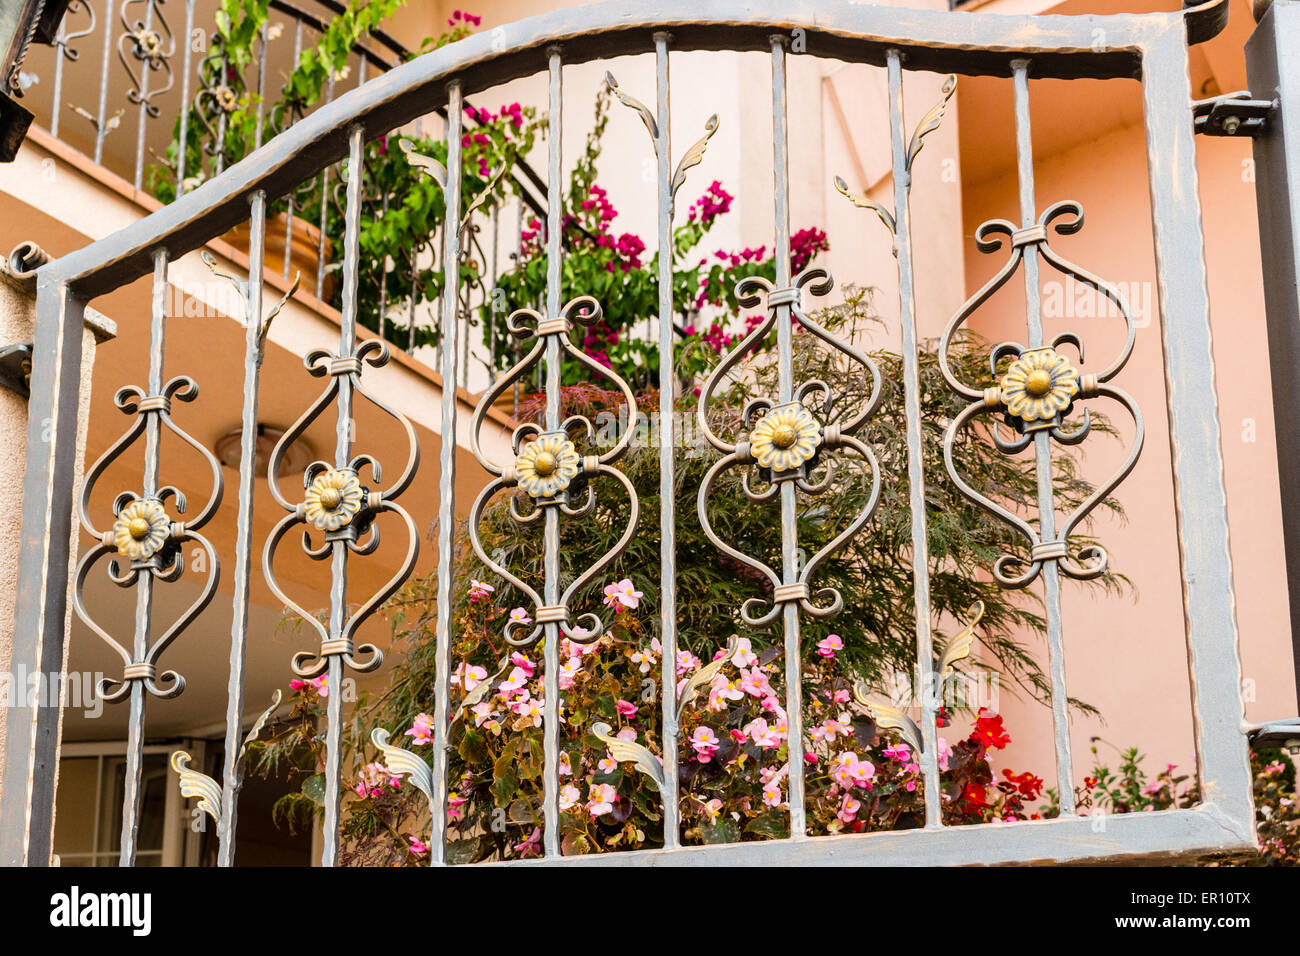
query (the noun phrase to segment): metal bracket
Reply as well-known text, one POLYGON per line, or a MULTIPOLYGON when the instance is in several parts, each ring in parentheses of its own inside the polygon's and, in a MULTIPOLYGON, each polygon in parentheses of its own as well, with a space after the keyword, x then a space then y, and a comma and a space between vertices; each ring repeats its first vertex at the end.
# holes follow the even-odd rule
POLYGON ((1288 749, 1300 747, 1300 718, 1292 718, 1256 725, 1247 730, 1248 743, 1253 747, 1276 747, 1288 749))
POLYGON ((1195 133, 1211 136, 1240 136, 1253 137, 1259 135, 1267 129, 1271 117, 1279 107, 1278 100, 1255 100, 1248 89, 1192 102, 1195 133))
POLYGON ((0 347, 0 386, 16 393, 24 399, 30 398, 30 382, 32 370, 32 343, 18 343, 0 347))

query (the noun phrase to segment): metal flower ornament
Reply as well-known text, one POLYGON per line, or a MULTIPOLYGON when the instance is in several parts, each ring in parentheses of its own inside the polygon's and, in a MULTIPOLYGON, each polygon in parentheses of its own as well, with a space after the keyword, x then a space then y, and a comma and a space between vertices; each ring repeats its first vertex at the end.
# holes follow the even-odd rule
POLYGON ((1109 557, 1100 545, 1090 545, 1071 556, 1068 538, 1084 518, 1112 492, 1134 468, 1143 445, 1144 427, 1140 412, 1130 395, 1109 383, 1125 366, 1133 350, 1136 326, 1127 302, 1114 286, 1060 256, 1049 245, 1049 230, 1063 236, 1078 232, 1083 226, 1083 209, 1077 202, 1061 201, 1047 208, 1033 225, 1021 228, 1003 219, 985 221, 976 232, 977 247, 984 253, 996 252, 1008 238, 1012 247, 1006 263, 950 320, 939 343, 940 368, 950 388, 973 402, 949 424, 944 438, 944 460, 950 478, 966 497, 1021 532, 1026 541, 1029 555, 1003 554, 994 562, 993 575, 1006 588, 1023 588, 1036 579, 1047 562, 1054 562, 1065 575, 1078 579, 1094 579, 1106 571, 1109 557), (1119 469, 1058 525, 1047 506, 1052 500, 1050 466, 1039 469, 1040 511, 1038 528, 970 485, 956 468, 954 450, 978 415, 999 416, 989 427, 993 443, 1004 453, 1013 454, 1033 445, 1042 462, 1050 463, 1051 442, 1071 447, 1084 441, 1091 432, 1091 412, 1085 407, 1081 422, 1071 425, 1066 421, 1080 401, 1107 397, 1126 410, 1134 425, 1132 445, 1119 469), (1006 342, 993 347, 988 360, 997 384, 982 389, 956 379, 949 361, 950 346, 970 316, 1020 269, 1032 268, 1035 287, 1039 260, 1109 300, 1125 324, 1125 342, 1109 364, 1095 373, 1084 374, 1062 350, 1071 347, 1081 366, 1085 354, 1082 339, 1074 332, 1064 332, 1044 343, 1041 319, 1032 306, 1028 345, 1006 342))
MULTIPOLYGON (((526 646, 538 641, 547 622, 557 622, 562 634, 575 643, 591 643, 605 632, 605 624, 596 613, 586 613, 572 620, 571 605, 577 595, 622 554, 633 537, 639 513, 639 499, 628 477, 611 466, 626 453, 635 430, 628 426, 612 448, 593 454, 582 454, 580 445, 594 445, 596 426, 585 416, 572 416, 560 421, 561 373, 564 361, 576 362, 611 382, 627 402, 628 422, 635 422, 638 406, 627 381, 574 346, 569 335, 577 325, 594 325, 602 320, 602 309, 594 298, 582 295, 566 304, 558 316, 547 318, 531 308, 518 310, 508 317, 508 330, 522 342, 532 341, 532 349, 483 396, 476 409, 471 428, 473 451, 484 468, 497 477, 479 493, 470 510, 469 538, 479 560, 524 594, 535 608, 531 630, 522 636, 515 632, 525 624, 511 618, 504 626, 504 636, 511 645, 526 646), (622 486, 628 500, 626 528, 614 546, 566 584, 555 601, 547 603, 539 589, 543 582, 529 583, 496 561, 483 546, 478 528, 488 503, 499 492, 517 489, 509 504, 512 519, 522 527, 541 520, 548 511, 578 519, 592 513, 596 505, 595 480, 603 476, 622 486), (487 413, 495 401, 542 364, 546 373, 547 420, 543 425, 528 423, 516 427, 512 437, 513 461, 495 461, 483 452, 479 438, 487 413)), ((544 545, 543 566, 554 570, 559 564, 558 528, 554 540, 544 545)))

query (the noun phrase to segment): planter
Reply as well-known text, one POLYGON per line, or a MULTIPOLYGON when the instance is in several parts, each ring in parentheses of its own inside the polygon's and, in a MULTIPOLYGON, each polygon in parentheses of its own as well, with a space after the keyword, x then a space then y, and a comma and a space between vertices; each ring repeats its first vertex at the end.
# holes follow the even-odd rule
MULTIPOLYGON (((291 280, 296 271, 301 273, 301 289, 315 295, 321 248, 321 234, 319 228, 296 216, 293 220, 291 249, 289 255, 290 266, 288 274, 291 280)), ((264 268, 267 273, 284 275, 286 231, 288 227, 288 215, 283 212, 267 220, 264 247, 264 268)), ((220 237, 226 242, 247 255, 250 249, 250 225, 244 222, 220 237)), ((320 298, 328 303, 337 285, 335 272, 326 272, 320 298)), ((332 242, 326 237, 323 248, 323 262, 328 267, 332 252, 332 242)))

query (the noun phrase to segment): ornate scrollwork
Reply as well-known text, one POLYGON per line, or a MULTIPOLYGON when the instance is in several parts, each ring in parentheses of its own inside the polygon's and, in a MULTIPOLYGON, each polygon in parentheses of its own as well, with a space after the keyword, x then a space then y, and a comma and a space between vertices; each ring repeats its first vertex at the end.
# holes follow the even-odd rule
POLYGON ((81 526, 99 542, 81 557, 75 574, 73 596, 76 613, 91 630, 121 656, 124 668, 122 680, 103 678, 98 689, 105 702, 119 702, 128 696, 132 681, 140 681, 148 692, 161 698, 174 698, 184 690, 184 677, 169 669, 159 674, 156 667, 163 652, 211 602, 219 580, 220 562, 213 545, 199 532, 217 510, 224 488, 220 465, 211 452, 171 421, 171 400, 193 401, 198 395, 198 384, 184 375, 167 382, 158 394, 151 395, 136 386, 125 386, 116 393, 114 403, 126 414, 136 416, 132 425, 91 467, 83 481, 79 505, 81 526), (110 581, 123 588, 136 586, 145 577, 166 582, 176 582, 185 571, 181 545, 194 540, 204 551, 205 580, 196 600, 151 644, 147 633, 136 636, 147 649, 138 659, 91 617, 84 599, 84 586, 92 568, 104 555, 116 555, 106 568, 110 581), (113 525, 101 530, 90 517, 90 499, 101 476, 143 435, 151 435, 145 455, 156 459, 159 439, 164 428, 201 454, 212 471, 212 490, 206 505, 190 521, 173 520, 165 505, 172 499, 177 515, 186 514, 187 497, 173 486, 146 488, 142 493, 122 492, 112 503, 113 525))
POLYGON ((629 386, 620 376, 577 349, 568 337, 575 324, 594 325, 602 319, 602 309, 593 297, 583 295, 568 302, 557 317, 545 318, 533 309, 519 309, 508 317, 509 332, 522 342, 534 340, 529 353, 486 392, 476 408, 471 429, 471 448, 482 466, 496 477, 479 493, 470 511, 469 533, 472 546, 482 562, 523 593, 536 609, 534 626, 524 638, 513 634, 523 624, 507 620, 503 636, 514 646, 527 646, 540 639, 546 622, 557 622, 563 635, 577 643, 590 643, 604 634, 605 624, 595 613, 583 614, 577 623, 569 622, 571 599, 620 556, 632 539, 639 513, 639 499, 629 479, 611 465, 625 454, 635 430, 628 426, 612 448, 596 454, 580 455, 575 437, 590 444, 597 432, 589 418, 573 415, 548 432, 533 422, 517 426, 512 441, 513 459, 507 462, 494 461, 482 451, 480 437, 486 414, 496 400, 543 362, 548 341, 558 342, 561 364, 566 357, 614 383, 628 405, 628 421, 636 421, 636 400, 629 386), (494 560, 483 547, 478 528, 488 501, 499 491, 517 488, 532 500, 531 511, 520 511, 518 496, 510 498, 510 515, 521 526, 535 522, 551 507, 572 518, 587 515, 595 508, 594 478, 604 475, 622 485, 630 504, 626 529, 614 546, 570 582, 555 605, 547 605, 537 590, 494 560))
POLYGON ((833 286, 827 271, 813 267, 796 276, 789 288, 777 289, 761 277, 746 277, 735 289, 742 308, 754 308, 766 299, 767 314, 717 366, 702 388, 698 409, 698 422, 702 435, 724 455, 710 469, 700 487, 697 509, 703 530, 717 549, 763 574, 772 587, 772 598, 751 598, 741 608, 741 618, 751 626, 765 625, 775 620, 784 604, 796 601, 805 612, 817 618, 830 618, 842 610, 843 598, 834 588, 818 588, 815 597, 827 603, 814 603, 810 583, 819 566, 854 538, 870 520, 879 498, 881 478, 875 452, 855 436, 877 409, 881 396, 881 376, 875 363, 857 348, 835 337, 805 313, 800 303, 802 289, 823 297, 833 286), (718 537, 708 518, 707 501, 721 474, 731 468, 746 469, 740 487, 753 502, 765 502, 775 497, 783 482, 793 482, 798 490, 814 496, 830 488, 838 465, 836 452, 852 452, 864 462, 871 475, 872 488, 867 503, 848 525, 799 569, 794 583, 784 583, 781 575, 759 559, 738 550, 718 537), (715 433, 708 416, 712 398, 720 383, 748 355, 758 350, 775 326, 784 306, 794 322, 821 342, 857 363, 873 383, 868 400, 846 419, 829 420, 834 401, 825 382, 814 380, 798 384, 784 379, 790 374, 788 356, 782 360, 782 392, 788 399, 755 398, 746 405, 742 420, 751 429, 732 442, 715 433), (812 476, 826 457, 826 473, 821 479, 812 476), (767 604, 771 606, 759 614, 755 609, 767 604), (767 487, 756 490, 756 482, 765 482, 767 487))
POLYGON ((175 52, 175 38, 161 10, 165 0, 126 0, 121 11, 122 34, 118 38, 118 56, 131 81, 133 87, 126 92, 130 103, 144 106, 149 116, 155 118, 160 115, 160 107, 153 102, 155 97, 171 89, 173 81, 169 59, 175 52), (168 76, 166 85, 155 89, 146 84, 147 74, 162 71, 168 76), (127 9, 138 2, 145 5, 143 17, 132 21, 127 9), (139 74, 132 68, 131 59, 141 64, 139 74))
POLYGON ((1072 556, 1068 538, 1081 522, 1134 469, 1144 441, 1144 423, 1134 401, 1126 392, 1108 383, 1125 367, 1134 346, 1136 325, 1129 307, 1119 289, 1057 254, 1049 245, 1049 228, 1062 236, 1078 232, 1083 227, 1083 208, 1076 201, 1061 201, 1047 208, 1032 227, 1019 228, 1009 221, 997 219, 984 222, 976 232, 977 247, 984 253, 996 252, 1010 239, 1010 257, 997 273, 960 308, 946 327, 939 344, 939 366, 951 390, 972 401, 948 426, 944 440, 944 460, 949 476, 964 496, 1018 531, 1027 541, 1029 556, 1005 553, 994 562, 993 576, 1005 588, 1023 588, 1035 580, 1046 562, 1054 561, 1064 574, 1084 581, 1104 574, 1109 563, 1106 551, 1098 545, 1088 545, 1072 556), (969 424, 979 414, 997 414, 1013 432, 1005 435, 996 421, 990 424, 994 445, 1005 454, 1024 450, 1041 434, 1067 447, 1081 443, 1091 432, 1091 412, 1085 408, 1082 421, 1072 428, 1064 422, 1078 401, 1108 397, 1126 410, 1134 424, 1135 434, 1130 452, 1119 468, 1064 520, 1050 540, 1043 540, 1037 528, 970 485, 955 468, 954 447, 969 424), (1085 356, 1081 337, 1071 331, 1058 334, 1049 344, 1001 342, 990 351, 990 373, 996 377, 1000 362, 1012 359, 995 386, 982 389, 957 379, 948 360, 953 340, 969 317, 1014 275, 1027 256, 1036 256, 1060 273, 1096 290, 1113 304, 1126 323, 1126 341, 1111 362, 1098 373, 1082 374, 1059 350, 1071 345, 1081 365, 1085 356))
POLYGON ((407 417, 369 394, 359 383, 364 365, 380 368, 391 359, 388 344, 369 338, 349 354, 338 355, 327 350, 315 350, 304 357, 305 368, 314 376, 329 376, 329 384, 300 418, 282 435, 268 461, 268 485, 273 497, 288 513, 269 533, 263 556, 264 573, 272 592, 320 635, 320 650, 296 653, 291 664, 300 678, 312 679, 327 671, 330 656, 339 655, 347 666, 361 673, 373 670, 382 663, 382 653, 373 644, 353 645, 357 629, 399 588, 413 570, 418 553, 418 532, 408 512, 395 501, 410 485, 420 461, 419 441, 407 417), (296 525, 303 525, 302 548, 313 560, 325 560, 341 550, 360 555, 372 554, 380 545, 380 534, 374 518, 387 511, 396 515, 405 523, 409 542, 406 555, 389 581, 348 616, 335 632, 283 592, 273 570, 273 558, 280 541, 296 525), (338 404, 342 415, 350 418, 354 396, 361 396, 396 421, 405 432, 409 450, 405 469, 391 486, 376 491, 361 482, 362 469, 368 467, 374 483, 383 481, 381 463, 369 454, 357 454, 342 464, 317 461, 308 466, 303 475, 303 501, 289 501, 280 488, 279 471, 287 450, 331 405, 338 404), (324 542, 318 546, 312 544, 312 531, 323 532, 324 542))

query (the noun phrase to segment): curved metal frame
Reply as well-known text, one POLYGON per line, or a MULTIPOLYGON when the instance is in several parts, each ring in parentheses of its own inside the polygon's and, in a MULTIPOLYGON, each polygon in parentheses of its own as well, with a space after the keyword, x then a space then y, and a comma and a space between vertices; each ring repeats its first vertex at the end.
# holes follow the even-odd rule
MULTIPOLYGON (((160 247, 174 258, 225 232, 246 216, 243 197, 258 189, 276 197, 348 153, 357 158, 363 137, 399 126, 444 103, 453 129, 463 95, 549 68, 553 114, 559 115, 560 46, 571 63, 656 49, 665 81, 667 50, 771 50, 774 69, 774 116, 780 115, 785 46, 772 38, 797 30, 811 54, 890 68, 892 113, 901 117, 901 75, 905 69, 1033 78, 1138 76, 1142 78, 1172 437, 1178 447, 1174 465, 1201 781, 1207 800, 1195 809, 1111 819, 1105 833, 1092 832, 1089 822, 1069 815, 1037 824, 892 833, 634 853, 565 862, 800 861, 832 853, 840 860, 986 862, 1027 858, 1098 858, 1153 851, 1240 847, 1253 844, 1249 772, 1243 743, 1231 581, 1199 211, 1183 197, 1195 195, 1196 173, 1191 138, 1186 45, 1216 34, 1227 13, 1222 0, 1179 13, 1085 17, 1003 17, 810 2, 700 5, 684 0, 666 0, 652 16, 632 2, 603 4, 531 18, 447 47, 405 64, 326 105, 218 177, 137 224, 40 268, 32 420, 53 422, 55 440, 29 442, 29 494, 24 503, 24 535, 33 545, 23 564, 18 621, 32 636, 17 650, 43 662, 60 635, 58 581, 67 565, 57 515, 71 511, 71 490, 57 477, 76 447, 65 437, 76 421, 74 337, 85 301, 147 274, 160 247)), ((906 200, 913 149, 894 122, 895 209, 880 219, 894 231, 906 314, 911 310, 910 239, 906 200)), ((21 771, 26 786, 4 787, 5 811, 36 788, 33 755, 43 737, 40 710, 11 716, 6 782, 21 771)), ((444 441, 439 549, 439 662, 446 665, 451 575, 450 503, 454 445, 444 441)), ((4 835, 6 860, 48 853, 48 827, 19 804, 18 816, 34 821, 18 842, 4 835)), ((799 303, 790 276, 780 276, 767 305, 784 319, 799 303)), ((801 598, 784 601, 788 661, 797 659, 797 623, 801 598)), ((547 316, 560 316, 558 248, 552 248, 547 316)), ((445 700, 439 700, 443 723, 434 754, 433 780, 445 775, 445 700)), ((563 348, 558 334, 546 335, 548 377, 555 374, 563 348)), ((556 694, 547 694, 548 757, 555 756, 556 694)), ((560 604, 559 580, 550 566, 543 586, 545 607, 560 604)), ((666 143, 666 82, 657 97, 657 143, 666 143)), ((360 364, 347 322, 338 361, 360 364)), ((455 434, 455 398, 444 391, 444 434, 455 434)), ((560 623, 548 620, 547 668, 552 673, 560 623)), ((548 548, 557 547, 558 508, 546 507, 548 548)), ((458 230, 445 230, 446 262, 458 262, 458 230)), ((449 345, 443 357, 446 381, 455 381, 455 348, 449 345)), ((929 653, 926 617, 918 612, 918 648, 929 653)), ((448 181, 448 208, 460 207, 458 175, 448 181)), ((435 835, 440 835, 443 793, 434 787, 435 835)), ((351 371, 337 377, 341 400, 356 385, 351 371)), ((551 141, 551 178, 558 176, 559 137, 551 141)), ((333 673, 341 673, 342 654, 324 651, 333 673)), ((775 143, 778 170, 787 162, 782 136, 775 143)), ((347 623, 336 612, 329 633, 341 636, 347 623)), ((781 481, 784 513, 796 484, 781 481)), ((798 586, 786 560, 781 587, 798 586)), ((333 468, 344 469, 354 460, 340 451, 333 468)), ((549 804, 556 779, 551 769, 545 787, 549 804)), ((1097 394, 1124 400, 1099 382, 1097 394)), ((561 425, 548 407, 548 431, 561 425)), ((556 221, 549 240, 559 245, 556 221)), ((556 829, 548 814, 548 841, 556 829)))

